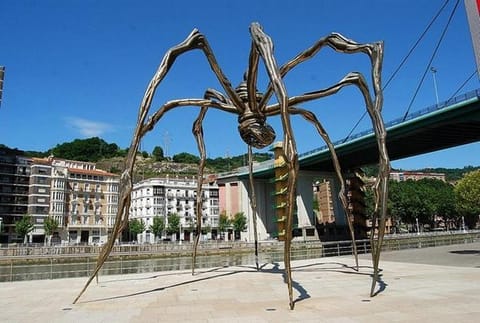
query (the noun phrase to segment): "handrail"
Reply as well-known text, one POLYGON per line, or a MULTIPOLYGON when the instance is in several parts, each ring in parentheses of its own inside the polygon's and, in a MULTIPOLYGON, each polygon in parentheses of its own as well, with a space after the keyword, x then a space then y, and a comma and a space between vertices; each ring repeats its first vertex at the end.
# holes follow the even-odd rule
MULTIPOLYGON (((404 117, 397 118, 389 122, 385 123, 385 128, 389 128, 407 121, 409 121, 433 112, 447 108, 455 104, 463 102, 469 100, 473 98, 480 98, 480 89, 476 89, 463 94, 461 94, 437 104, 432 105, 420 110, 418 110, 408 114, 404 117)), ((333 142, 334 146, 345 143, 352 140, 369 135, 373 133, 373 128, 370 128, 337 141, 333 142)), ((308 151, 298 155, 301 157, 308 156, 328 149, 328 145, 325 145, 320 147, 313 150, 308 151)))

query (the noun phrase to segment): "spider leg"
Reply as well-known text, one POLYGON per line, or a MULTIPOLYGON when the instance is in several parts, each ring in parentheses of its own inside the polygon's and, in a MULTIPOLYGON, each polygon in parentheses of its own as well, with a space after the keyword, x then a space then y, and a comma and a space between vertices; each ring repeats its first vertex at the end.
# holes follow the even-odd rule
POLYGON ((286 277, 288 288, 290 309, 294 309, 295 304, 293 298, 290 251, 291 247, 293 218, 295 202, 297 178, 299 166, 298 161, 298 155, 288 112, 288 98, 286 89, 273 54, 273 44, 271 39, 262 30, 259 24, 253 22, 250 27, 250 31, 257 51, 258 51, 264 63, 276 96, 280 105, 280 112, 284 134, 283 150, 285 155, 285 161, 288 167, 287 196, 287 215, 284 246, 284 258, 286 277))
POLYGON ((340 184, 340 190, 338 196, 341 202, 343 208, 345 212, 348 225, 351 236, 352 242, 352 250, 354 255, 356 266, 357 272, 359 268, 358 259, 358 254, 355 237, 353 225, 352 224, 353 216, 351 211, 348 207, 348 202, 346 196, 345 180, 344 179, 338 157, 335 150, 334 146, 328 134, 324 128, 315 115, 315 114, 310 111, 296 107, 291 106, 289 109, 289 114, 300 114, 304 119, 308 121, 314 125, 318 132, 325 142, 330 152, 332 158, 332 162, 334 167, 337 178, 340 184))
MULTIPOLYGON (((355 234, 352 222, 353 217, 349 209, 345 194, 345 181, 341 172, 341 168, 335 150, 327 133, 314 114, 309 111, 292 107, 296 104, 302 103, 328 96, 336 93, 341 90, 344 86, 355 85, 359 87, 359 88, 366 87, 366 82, 361 74, 356 72, 348 74, 336 84, 324 89, 289 98, 288 102, 289 108, 289 113, 296 114, 301 114, 303 117, 314 125, 319 133, 326 143, 332 156, 332 160, 337 177, 340 183, 340 190, 338 196, 346 215, 349 230, 352 241, 352 247, 357 271, 359 267, 358 260, 358 253, 356 243, 355 234)), ((280 104, 276 104, 270 105, 265 108, 265 114, 268 116, 276 115, 280 113, 280 104)), ((362 92, 368 105, 372 105, 369 93, 362 92)))
POLYGON ((249 60, 247 74, 247 84, 248 104, 251 111, 258 114, 258 104, 256 95, 257 91, 256 87, 258 74, 259 54, 257 50, 256 51, 256 46, 254 41, 252 41, 249 57, 249 60))
POLYGON ((199 240, 201 234, 202 216, 203 194, 203 177, 206 158, 206 152, 204 140, 203 135, 203 121, 207 111, 209 107, 202 107, 198 116, 193 125, 192 131, 196 139, 198 149, 200 154, 200 158, 199 169, 197 175, 197 185, 196 208, 196 232, 192 257, 192 275, 194 275, 196 261, 196 257, 199 240))
MULTIPOLYGON (((251 111, 257 114, 259 113, 258 109, 257 88, 256 88, 258 73, 258 67, 260 56, 256 49, 256 45, 254 41, 252 41, 250 50, 248 67, 246 76, 247 82, 247 86, 248 104, 251 111)), ((252 211, 254 242, 254 249, 256 268, 259 272, 258 249, 257 206, 254 183, 253 170, 253 155, 252 146, 248 144, 249 183, 250 188, 249 193, 249 198, 252 211)))
MULTIPOLYGON (((372 65, 378 65, 378 69, 374 67, 373 71, 377 69, 380 73, 383 55, 378 55, 379 51, 383 52, 383 43, 379 42, 375 43, 368 43, 362 44, 349 39, 338 33, 333 33, 320 39, 310 47, 301 52, 292 59, 280 67, 280 74, 282 78, 291 70, 300 64, 314 57, 323 47, 328 46, 337 52, 351 54, 360 53, 364 53, 368 55, 372 61, 372 65)), ((265 106, 271 97, 274 91, 273 83, 269 85, 259 106, 265 106)), ((372 78, 380 77, 380 75, 373 72, 372 74, 372 78)))
POLYGON ((204 107, 211 107, 233 113, 237 111, 234 106, 207 99, 183 99, 170 101, 161 106, 157 112, 146 121, 145 120, 147 113, 144 111, 150 108, 151 101, 143 100, 143 102, 150 102, 147 106, 140 106, 139 118, 129 150, 125 159, 125 168, 120 177, 119 190, 119 202, 114 225, 112 232, 107 241, 100 251, 96 266, 94 270, 81 291, 72 303, 75 304, 88 287, 92 280, 96 276, 107 259, 114 245, 115 241, 123 230, 128 227, 129 210, 131 202, 131 193, 133 186, 132 182, 135 160, 139 145, 141 140, 146 133, 153 129, 155 125, 167 111, 179 107, 193 106, 204 107))
MULTIPOLYGON (((386 146, 386 132, 381 112, 383 101, 383 96, 380 83, 380 73, 383 48, 379 43, 371 55, 374 95, 373 101, 366 81, 362 74, 358 73, 350 73, 338 83, 330 87, 325 89, 304 94, 305 95, 289 98, 289 104, 291 105, 309 101, 337 93, 340 89, 349 84, 357 86, 363 95, 367 111, 370 117, 376 137, 379 156, 379 170, 373 190, 375 197, 375 210, 372 216, 372 224, 375 226, 378 221, 378 233, 375 240, 375 228, 374 226, 370 237, 372 254, 372 260, 374 271, 370 295, 375 296, 374 292, 377 280, 379 282, 379 261, 385 230, 386 215, 387 211, 388 187, 388 181, 390 169, 390 163, 386 146)), ((276 104, 265 107, 266 115, 273 115, 281 113, 280 104, 276 104)))
POLYGON ((253 214, 254 240, 254 247, 256 268, 259 272, 258 249, 258 243, 257 220, 257 213, 256 200, 254 184, 253 171, 253 159, 252 146, 248 144, 248 152, 249 174, 249 186, 250 184, 249 197, 251 206, 253 214))

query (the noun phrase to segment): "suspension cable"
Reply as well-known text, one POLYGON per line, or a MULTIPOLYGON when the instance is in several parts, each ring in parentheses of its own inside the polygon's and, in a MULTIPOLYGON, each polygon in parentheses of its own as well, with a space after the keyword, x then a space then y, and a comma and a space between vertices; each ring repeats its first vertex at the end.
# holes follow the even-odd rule
POLYGON ((404 58, 396 69, 392 74, 385 84, 382 90, 385 90, 389 84, 399 71, 412 53, 426 34, 436 20, 444 9, 450 0, 446 0, 442 7, 440 8, 434 17, 430 22, 426 28, 404 58))
POLYGON ((476 68, 473 72, 459 88, 452 94, 448 100, 450 100, 457 95, 460 90, 470 81, 477 72, 477 70, 476 68))
POLYGON ((404 115, 402 120, 404 121, 408 115, 409 112, 418 93, 420 89, 431 66, 432 62, 435 57, 437 52, 444 37, 456 10, 458 6, 459 2, 459 0, 457 0, 455 5, 450 15, 446 25, 434 50, 426 67, 419 83, 412 98, 408 107, 404 115))
MULTIPOLYGON (((393 79, 404 65, 413 52, 427 33, 440 15, 450 0, 446 0, 431 20, 425 29, 403 59, 384 85, 381 91, 384 91, 388 86, 393 79)), ((367 114, 367 111, 365 111, 360 118, 345 138, 344 143, 349 138, 367 114)))

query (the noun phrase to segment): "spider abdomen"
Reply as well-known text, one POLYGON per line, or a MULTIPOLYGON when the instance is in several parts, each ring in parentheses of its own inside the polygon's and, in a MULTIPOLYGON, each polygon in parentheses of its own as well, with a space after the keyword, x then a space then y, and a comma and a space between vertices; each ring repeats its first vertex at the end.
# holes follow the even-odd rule
POLYGON ((238 129, 241 137, 245 143, 256 148, 261 149, 267 146, 272 144, 275 139, 276 135, 274 129, 266 122, 265 117, 259 115, 251 114, 246 116, 244 115, 239 117, 239 124, 238 129))
MULTIPOLYGON (((243 80, 235 90, 240 99, 245 103, 246 110, 238 117, 239 124, 238 129, 241 137, 245 143, 256 148, 260 149, 272 144, 275 139, 276 135, 273 128, 267 123, 264 115, 257 111, 251 111, 253 110, 249 100, 247 83, 243 80)), ((256 91, 255 96, 256 103, 260 103, 263 97, 261 92, 256 91)))

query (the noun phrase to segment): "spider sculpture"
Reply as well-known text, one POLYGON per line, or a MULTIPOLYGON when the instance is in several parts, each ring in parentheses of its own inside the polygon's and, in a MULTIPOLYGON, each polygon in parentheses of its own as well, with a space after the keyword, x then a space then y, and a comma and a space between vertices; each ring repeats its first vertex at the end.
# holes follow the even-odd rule
MULTIPOLYGON (((367 110, 372 122, 377 141, 379 158, 379 172, 374 186, 375 206, 372 223, 378 223, 377 235, 372 229, 371 241, 373 269, 374 271, 370 295, 374 296, 376 283, 379 278, 379 258, 384 232, 386 213, 387 187, 390 165, 386 147, 386 133, 381 114, 383 99, 381 87, 381 71, 383 56, 383 42, 361 44, 348 39, 337 33, 333 33, 319 40, 282 66, 278 66, 273 53, 273 42, 258 23, 250 24, 251 44, 247 71, 240 86, 234 88, 222 71, 205 36, 195 29, 191 33, 184 41, 168 50, 149 84, 139 109, 137 124, 125 163, 125 168, 120 179, 120 195, 115 224, 111 235, 101 251, 94 271, 73 303, 79 299, 107 259, 120 232, 126 227, 131 199, 133 169, 140 142, 144 135, 153 128, 166 112, 178 107, 192 106, 200 108, 200 112, 193 125, 193 129, 200 155, 197 190, 196 217, 196 232, 192 260, 192 274, 194 274, 195 260, 201 230, 203 173, 206 157, 206 153, 202 126, 204 118, 209 108, 218 109, 238 116, 240 137, 248 144, 250 177, 250 199, 253 212, 256 263, 258 271, 258 257, 256 223, 256 205, 253 184, 252 147, 263 148, 272 144, 275 138, 274 130, 266 121, 267 117, 280 115, 283 129, 283 157, 288 169, 287 194, 287 215, 284 245, 284 261, 287 280, 290 308, 294 309, 290 255, 292 235, 292 221, 294 212, 297 180, 299 165, 297 150, 290 120, 292 115, 300 115, 314 126, 329 148, 332 155, 333 165, 341 187, 339 197, 346 214, 354 248, 355 244, 352 222, 353 218, 347 206, 344 182, 339 161, 328 135, 313 112, 300 108, 300 104, 334 94, 346 86, 351 85, 357 86, 363 96, 367 110), (366 81, 362 74, 354 72, 348 74, 336 84, 330 87, 298 96, 288 97, 283 78, 288 72, 301 63, 313 57, 326 45, 337 52, 350 54, 363 53, 369 56, 371 63, 371 75, 373 87, 373 98, 366 81), (203 98, 178 99, 166 102, 154 113, 148 116, 155 91, 179 55, 195 49, 202 51, 223 89, 225 94, 213 89, 206 90, 203 98), (269 84, 263 95, 256 90, 259 60, 262 60, 269 78, 269 84), (267 105, 273 94, 276 98, 278 103, 267 105)), ((355 258, 358 266, 358 260, 354 249, 355 258)))

